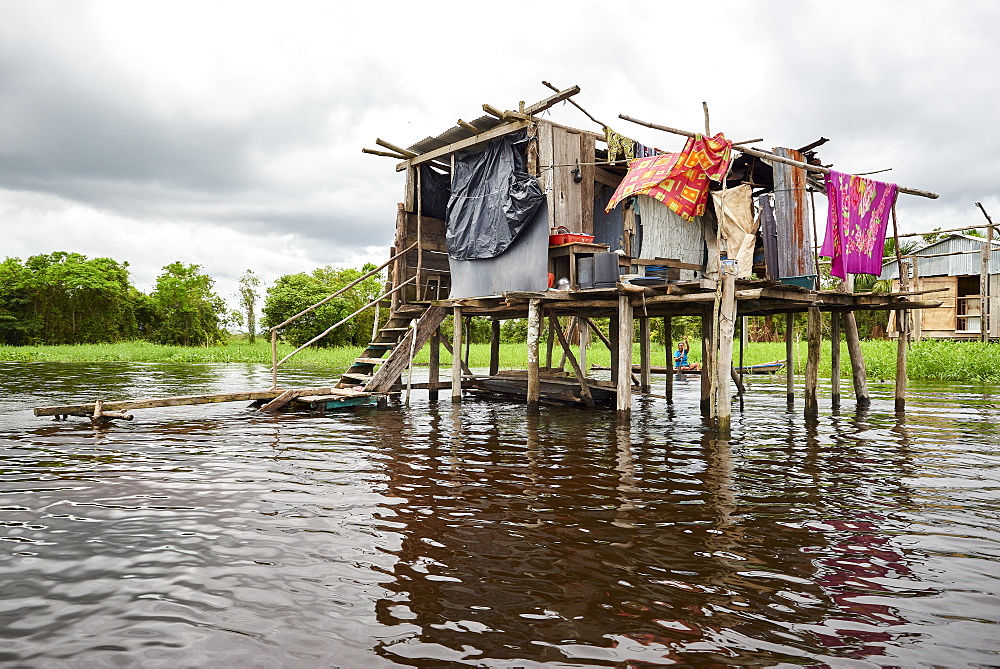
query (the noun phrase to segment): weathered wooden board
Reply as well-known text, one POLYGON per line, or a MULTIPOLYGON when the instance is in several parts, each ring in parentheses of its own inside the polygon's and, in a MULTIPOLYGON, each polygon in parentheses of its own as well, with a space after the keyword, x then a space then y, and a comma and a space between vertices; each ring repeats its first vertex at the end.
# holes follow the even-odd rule
MULTIPOLYGON (((104 411, 115 411, 136 409, 244 401, 269 400, 279 396, 285 390, 276 390, 256 391, 156 398, 103 402, 102 407, 104 411)), ((95 407, 95 402, 68 405, 41 407, 34 408, 34 415, 39 416, 74 415, 92 415, 95 407)))

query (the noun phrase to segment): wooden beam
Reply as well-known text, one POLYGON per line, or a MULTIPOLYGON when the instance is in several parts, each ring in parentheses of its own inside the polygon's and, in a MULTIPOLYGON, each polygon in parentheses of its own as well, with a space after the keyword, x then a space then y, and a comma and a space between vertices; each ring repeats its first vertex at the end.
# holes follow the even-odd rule
POLYGON ((618 374, 616 390, 616 405, 618 417, 624 420, 629 419, 631 412, 631 392, 632 388, 631 375, 633 352, 633 309, 628 296, 620 295, 618 301, 618 349, 617 353, 618 367, 618 374))
POLYGON ((399 154, 392 152, 387 152, 370 149, 366 148, 362 148, 362 153, 391 158, 397 159, 406 159, 407 156, 399 154))
POLYGON ((835 410, 839 407, 841 399, 841 390, 840 386, 841 374, 841 321, 839 314, 833 313, 830 318, 831 334, 831 400, 832 406, 835 410))
POLYGON ((493 106, 488 104, 489 103, 485 103, 481 106, 483 110, 501 120, 503 120, 504 116, 504 112, 493 106))
POLYGON ((452 359, 452 391, 451 395, 453 403, 460 403, 462 396, 461 388, 462 370, 462 362, 461 355, 463 339, 463 329, 462 306, 455 306, 453 309, 453 340, 451 353, 452 359))
POLYGON ((492 139, 527 127, 531 123, 526 121, 516 121, 499 125, 489 130, 484 131, 475 136, 463 139, 419 155, 406 161, 397 164, 396 171, 403 171, 409 167, 421 164, 492 139))
MULTIPOLYGON (((767 161, 783 163, 804 169, 808 171, 825 174, 829 174, 831 169, 777 156, 771 153, 749 148, 741 145, 738 150, 744 153, 758 157, 767 161)), ((693 137, 696 133, 642 121, 621 113, 620 118, 647 127, 671 133, 689 137, 693 137)), ((898 192, 934 199, 940 196, 936 193, 902 186, 898 186, 898 192)))
POLYGON ((817 307, 810 307, 808 311, 807 330, 807 340, 808 348, 806 365, 804 407, 805 415, 810 418, 815 418, 819 414, 818 395, 818 383, 819 361, 821 351, 822 317, 817 307))
POLYGON ((428 399, 436 402, 439 398, 440 378, 440 359, 441 337, 440 327, 435 330, 430 339, 428 385, 428 399))
POLYGON ((410 158, 416 157, 418 154, 414 152, 395 145, 379 138, 376 139, 376 144, 399 154, 405 157, 410 158))
POLYGON ((854 389, 858 408, 864 409, 870 407, 870 397, 868 391, 866 374, 866 366, 864 360, 855 316, 852 310, 842 313, 842 322, 851 363, 854 389))
POLYGON ((476 135, 480 133, 481 129, 461 119, 457 119, 457 125, 476 135))
POLYGON ((731 384, 734 334, 737 308, 735 285, 735 276, 736 268, 724 264, 721 268, 721 289, 719 302, 718 345, 716 356, 716 371, 715 404, 718 429, 725 434, 731 430, 731 384))
MULTIPOLYGON (((272 390, 227 393, 159 398, 148 398, 132 400, 102 402, 101 411, 113 411, 216 403, 244 401, 271 400, 285 391, 279 389, 272 390)), ((33 411, 35 416, 53 416, 68 415, 89 416, 93 415, 96 402, 56 406, 36 407, 33 411)))
POLYGON ((538 102, 527 107, 523 110, 525 114, 531 115, 536 114, 549 108, 556 104, 573 96, 579 93, 581 89, 578 85, 574 85, 538 102))
MULTIPOLYGON (((664 336, 664 342, 666 357, 666 367, 672 369, 675 365, 673 355, 672 322, 672 316, 663 316, 664 336)), ((665 394, 668 402, 673 402, 673 373, 667 373, 665 380, 665 394)))
MULTIPOLYGON (((581 389, 581 397, 588 408, 594 406, 594 401, 584 372, 572 351, 571 347, 561 328, 557 327, 556 332, 561 346, 567 359, 570 363, 581 389)), ((549 314, 550 322, 555 316, 550 312, 549 314)))
POLYGON ((502 323, 498 320, 491 320, 491 327, 490 354, 490 360, 489 375, 494 376, 499 372, 500 333, 502 323))
POLYGON ((786 401, 789 407, 794 406, 794 363, 793 336, 795 317, 794 313, 786 313, 785 336, 786 368, 786 401))
POLYGON ((640 364, 640 392, 647 393, 651 391, 650 376, 651 372, 650 349, 650 326, 649 317, 640 317, 639 322, 640 364))
POLYGON ((528 311, 527 344, 527 407, 529 412, 537 412, 539 407, 540 390, 539 345, 541 325, 540 321, 541 303, 539 299, 533 299, 529 302, 528 311))

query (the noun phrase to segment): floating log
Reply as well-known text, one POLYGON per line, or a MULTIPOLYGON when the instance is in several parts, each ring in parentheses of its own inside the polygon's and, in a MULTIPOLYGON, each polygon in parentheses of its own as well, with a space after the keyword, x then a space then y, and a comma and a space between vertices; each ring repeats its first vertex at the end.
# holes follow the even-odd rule
MULTIPOLYGON (((163 398, 152 398, 120 401, 102 402, 101 412, 131 410, 145 408, 152 408, 243 401, 270 400, 281 394, 284 390, 270 390, 169 397, 163 398)), ((69 415, 89 417, 94 414, 96 402, 57 406, 37 407, 33 410, 35 416, 62 416, 69 415)))

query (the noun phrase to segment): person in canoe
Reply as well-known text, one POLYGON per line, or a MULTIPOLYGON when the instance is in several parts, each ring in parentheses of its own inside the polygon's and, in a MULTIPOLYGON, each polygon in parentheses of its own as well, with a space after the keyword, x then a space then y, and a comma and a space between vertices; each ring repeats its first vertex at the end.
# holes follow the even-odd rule
POLYGON ((683 341, 678 344, 678 348, 674 353, 674 368, 676 372, 691 371, 700 371, 701 367, 700 363, 689 363, 688 358, 690 346, 687 336, 683 341))

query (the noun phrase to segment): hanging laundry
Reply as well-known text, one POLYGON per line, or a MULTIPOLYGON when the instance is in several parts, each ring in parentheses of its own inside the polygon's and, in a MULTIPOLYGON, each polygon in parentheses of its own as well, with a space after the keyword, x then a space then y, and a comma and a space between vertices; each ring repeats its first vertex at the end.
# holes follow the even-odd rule
POLYGON ((634 154, 635 158, 655 156, 664 153, 660 150, 652 147, 648 147, 636 141, 634 144, 634 154))
POLYGON ((614 163, 619 152, 622 154, 622 158, 626 160, 630 160, 636 157, 635 150, 635 141, 614 131, 609 127, 605 125, 604 130, 608 147, 608 161, 614 163))
POLYGON ((752 272, 753 254, 759 220, 753 216, 751 189, 750 184, 742 184, 734 188, 711 192, 722 238, 725 243, 728 258, 737 260, 737 278, 749 278, 752 272))
POLYGON ((828 217, 826 234, 820 254, 832 259, 831 274, 845 280, 847 274, 869 274, 877 276, 881 274, 886 228, 898 191, 897 185, 873 180, 831 170, 826 179, 826 188, 828 199, 828 217))
POLYGON ((608 211, 624 198, 636 194, 646 194, 663 203, 684 219, 690 221, 704 213, 710 179, 720 183, 727 173, 731 162, 731 143, 720 133, 710 139, 698 134, 688 140, 680 153, 667 153, 657 156, 637 159, 629 163, 629 170, 625 178, 619 186, 606 209, 608 211))

